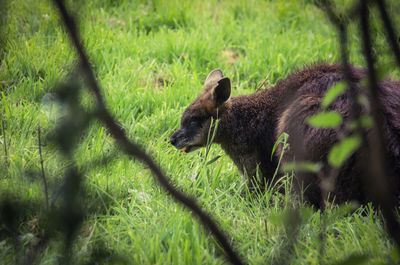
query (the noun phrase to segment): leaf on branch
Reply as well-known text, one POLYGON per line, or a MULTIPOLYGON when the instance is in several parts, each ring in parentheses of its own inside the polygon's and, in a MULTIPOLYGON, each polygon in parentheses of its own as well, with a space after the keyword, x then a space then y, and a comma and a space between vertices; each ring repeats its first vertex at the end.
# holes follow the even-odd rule
POLYGON ((335 168, 340 168, 356 150, 360 147, 361 143, 361 137, 358 135, 352 135, 354 136, 350 136, 343 139, 332 147, 328 155, 328 161, 329 165, 335 168))
POLYGON ((294 171, 297 172, 308 172, 317 173, 321 170, 322 166, 322 164, 320 163, 314 163, 309 161, 306 161, 302 162, 293 162, 285 163, 283 166, 283 170, 285 173, 294 171))
POLYGON ((336 265, 356 265, 367 264, 369 259, 368 255, 362 254, 351 254, 350 256, 341 261, 337 263, 334 264, 336 265))
POLYGON ((325 95, 321 103, 322 107, 325 109, 329 107, 336 99, 338 97, 344 93, 347 88, 347 86, 345 82, 339 82, 329 88, 325 94, 325 95))
POLYGON ((395 264, 399 264, 400 260, 400 255, 399 251, 395 246, 390 252, 390 256, 394 263, 395 264))
POLYGON ((350 130, 354 130, 359 126, 361 126, 361 128, 368 129, 372 128, 374 123, 374 122, 371 116, 367 115, 362 115, 359 119, 357 123, 357 121, 353 121, 348 123, 347 126, 350 130))
POLYGON ((333 111, 324 111, 326 112, 321 112, 308 117, 305 121, 310 125, 315 128, 335 128, 342 124, 342 117, 339 112, 333 111))

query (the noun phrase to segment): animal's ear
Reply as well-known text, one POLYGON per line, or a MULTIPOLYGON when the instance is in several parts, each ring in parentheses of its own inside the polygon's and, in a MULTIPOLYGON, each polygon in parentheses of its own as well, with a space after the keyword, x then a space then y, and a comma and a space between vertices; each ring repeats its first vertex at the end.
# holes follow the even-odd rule
POLYGON ((231 92, 231 83, 229 78, 225 77, 218 81, 216 86, 213 88, 212 93, 212 97, 215 102, 217 106, 219 106, 229 99, 231 92))
POLYGON ((222 71, 219 69, 215 69, 211 71, 207 77, 205 81, 205 85, 206 84, 219 81, 221 79, 224 77, 222 71))

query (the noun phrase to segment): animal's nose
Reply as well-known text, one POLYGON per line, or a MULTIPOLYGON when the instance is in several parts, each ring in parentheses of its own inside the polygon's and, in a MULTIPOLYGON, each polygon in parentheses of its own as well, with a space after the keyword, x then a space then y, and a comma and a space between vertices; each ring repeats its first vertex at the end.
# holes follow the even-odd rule
POLYGON ((174 133, 170 138, 170 142, 174 147, 176 145, 177 139, 176 140, 177 136, 176 138, 176 133, 174 133))

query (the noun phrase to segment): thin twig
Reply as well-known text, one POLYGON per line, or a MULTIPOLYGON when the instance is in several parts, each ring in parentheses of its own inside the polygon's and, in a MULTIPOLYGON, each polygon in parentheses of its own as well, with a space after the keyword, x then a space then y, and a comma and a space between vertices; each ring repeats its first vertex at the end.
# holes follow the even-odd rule
POLYGON ((8 148, 7 143, 6 133, 4 120, 3 118, 3 114, 2 117, 1 121, 2 125, 2 130, 3 140, 5 163, 6 168, 8 168, 9 164, 8 148))
MULTIPOLYGON (((356 89, 352 81, 352 71, 351 66, 349 62, 348 47, 348 34, 347 29, 348 21, 338 15, 333 8, 331 1, 325 1, 321 4, 324 11, 325 11, 332 24, 337 28, 339 36, 340 52, 341 59, 342 65, 342 71, 344 78, 349 90, 351 101, 351 106, 352 110, 350 114, 351 116, 351 120, 355 121, 357 125, 356 130, 362 129, 359 122, 361 111, 361 105, 357 102, 358 94, 356 89)), ((357 3, 355 6, 351 8, 349 12, 354 12, 359 7, 357 3)))
POLYGON ((42 154, 42 150, 41 135, 41 128, 39 124, 38 126, 38 132, 37 130, 38 136, 38 147, 40 160, 41 168, 41 175, 43 183, 45 195, 46 205, 47 211, 49 208, 49 200, 48 191, 48 187, 45 175, 44 166, 44 162, 42 154))
POLYGON ((385 162, 386 153, 384 147, 384 135, 382 129, 382 118, 380 113, 381 105, 379 100, 379 90, 378 81, 375 69, 375 59, 372 53, 372 40, 370 35, 369 14, 369 8, 366 2, 362 0, 360 0, 360 27, 362 39, 364 56, 368 67, 368 78, 369 84, 368 86, 370 94, 371 110, 372 117, 374 121, 374 125, 371 130, 371 140, 369 145, 370 151, 369 163, 370 167, 370 183, 374 188, 370 195, 372 195, 374 200, 380 207, 383 215, 386 221, 387 230, 399 249, 400 249, 400 227, 395 212, 396 205, 394 195, 388 191, 390 190, 387 180, 388 175, 386 171, 385 162))
POLYGON ((377 5, 386 31, 386 35, 390 46, 395 57, 398 66, 400 69, 400 49, 396 39, 395 33, 391 19, 386 9, 385 1, 383 0, 377 0, 375 1, 377 5))
POLYGON ((148 155, 134 142, 128 139, 124 131, 114 119, 105 106, 104 100, 101 94, 100 86, 98 84, 92 69, 78 33, 78 29, 73 18, 68 12, 62 0, 53 0, 59 12, 80 60, 80 64, 89 89, 93 94, 97 103, 98 117, 122 150, 132 158, 136 158, 148 167, 154 175, 161 186, 178 202, 191 210, 198 218, 205 227, 209 229, 224 250, 229 261, 233 264, 244 264, 239 256, 235 252, 230 244, 226 235, 221 230, 213 219, 203 209, 199 207, 195 200, 177 189, 172 185, 159 166, 154 162, 152 158, 148 155))
MULTIPOLYGON (((349 114, 349 118, 356 126, 353 132, 357 135, 360 135, 363 143, 367 143, 366 132, 362 128, 360 119, 362 107, 358 100, 358 91, 355 86, 352 80, 353 79, 351 66, 349 62, 348 43, 348 33, 347 28, 350 21, 338 15, 333 6, 331 1, 326 1, 322 4, 322 8, 326 13, 332 24, 337 28, 338 34, 338 39, 340 47, 340 53, 342 68, 341 70, 349 91, 350 99, 351 111, 349 114)), ((339 171, 332 168, 330 170, 329 178, 334 184, 339 174, 339 171)), ((357 2, 356 4, 349 9, 348 13, 352 16, 354 12, 359 10, 359 6, 357 2)), ((343 138, 347 135, 338 133, 339 139, 343 138)), ((323 197, 324 201, 328 194, 326 193, 323 197)), ((360 181, 364 181, 361 177, 360 181)))
POLYGON ((319 234, 318 261, 319 265, 321 265, 325 263, 323 260, 323 258, 326 252, 326 243, 327 235, 326 237, 327 229, 327 218, 326 213, 325 211, 321 211, 320 214, 320 229, 319 234))
MULTIPOLYGON (((399 248, 400 245, 400 227, 397 221, 394 211, 395 207, 394 198, 390 198, 389 188, 387 182, 384 162, 385 152, 383 148, 383 141, 382 122, 379 112, 380 103, 378 100, 378 93, 379 89, 374 64, 375 64, 371 49, 372 43, 368 21, 368 7, 366 1, 361 1, 350 10, 356 10, 355 17, 360 17, 361 34, 363 39, 363 48, 368 67, 368 75, 370 87, 370 99, 374 124, 371 135, 372 140, 369 145, 370 163, 372 172, 366 172, 368 179, 361 179, 365 186, 373 186, 375 191, 371 195, 373 200, 382 210, 383 216, 387 223, 387 227, 390 237, 391 235, 399 248)), ((347 37, 347 28, 348 20, 346 22, 337 15, 333 9, 330 1, 324 1, 323 5, 328 17, 337 28, 339 33, 340 46, 344 76, 350 90, 352 109, 351 115, 353 120, 357 123, 356 132, 361 134, 363 142, 369 144, 365 132, 360 125, 360 121, 361 107, 357 100, 358 94, 351 80, 351 68, 349 63, 347 46, 348 42, 347 37)), ((394 34, 390 19, 388 16, 383 2, 377 1, 380 8, 382 18, 384 21, 384 25, 387 31, 388 38, 391 42, 392 47, 397 59, 398 46, 393 44, 394 34)))

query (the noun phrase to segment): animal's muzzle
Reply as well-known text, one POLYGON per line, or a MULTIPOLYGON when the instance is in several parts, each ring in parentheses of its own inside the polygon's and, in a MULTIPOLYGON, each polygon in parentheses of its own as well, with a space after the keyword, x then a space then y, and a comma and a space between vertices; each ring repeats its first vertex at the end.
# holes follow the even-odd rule
POLYGON ((183 134, 182 130, 179 130, 175 132, 170 138, 170 143, 177 148, 180 148, 181 146, 180 141, 179 141, 183 134))

